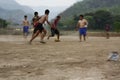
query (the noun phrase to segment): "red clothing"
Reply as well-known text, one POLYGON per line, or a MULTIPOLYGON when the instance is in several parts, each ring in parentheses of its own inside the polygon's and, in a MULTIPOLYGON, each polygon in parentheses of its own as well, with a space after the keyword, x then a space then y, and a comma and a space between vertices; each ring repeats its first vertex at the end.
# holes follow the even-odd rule
POLYGON ((35 16, 34 18, 33 16, 33 23, 34 29, 38 24, 38 20, 41 18, 39 16, 35 16))
POLYGON ((106 25, 105 29, 106 31, 110 31, 110 26, 108 25, 106 25))
POLYGON ((60 20, 56 19, 55 19, 52 24, 52 27, 50 27, 56 29, 57 27, 58 21, 60 20))

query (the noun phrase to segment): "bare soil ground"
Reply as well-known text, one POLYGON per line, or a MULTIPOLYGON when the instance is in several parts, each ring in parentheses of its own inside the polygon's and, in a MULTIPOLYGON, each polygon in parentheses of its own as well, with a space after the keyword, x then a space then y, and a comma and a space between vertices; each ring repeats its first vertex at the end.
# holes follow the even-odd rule
MULTIPOLYGON (((61 42, 54 42, 54 38, 49 39, 51 40, 46 40, 47 44, 43 44, 39 43, 39 37, 33 41, 32 45, 28 45, 28 41, 24 40, 22 36, 5 35, 1 35, 0 38, 0 80, 120 80, 120 61, 115 62, 113 61, 107 61, 108 56, 110 52, 115 51, 119 52, 120 54, 120 37, 112 37, 109 39, 107 39, 103 37, 88 37, 87 41, 85 42, 79 42, 79 40, 78 36, 62 36, 61 38, 61 42)), ((28 37, 29 41, 30 37, 28 37)))

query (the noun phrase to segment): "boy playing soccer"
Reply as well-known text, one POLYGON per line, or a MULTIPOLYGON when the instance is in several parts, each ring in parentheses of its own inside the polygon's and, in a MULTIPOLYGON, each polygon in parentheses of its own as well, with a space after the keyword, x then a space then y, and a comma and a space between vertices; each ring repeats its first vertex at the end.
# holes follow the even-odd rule
POLYGON ((45 15, 41 16, 41 17, 38 22, 38 25, 35 27, 33 36, 32 37, 30 41, 29 40, 30 45, 32 41, 37 37, 40 32, 41 34, 41 41, 39 42, 44 43, 45 43, 43 40, 47 32, 44 28, 43 25, 45 22, 45 21, 51 26, 50 22, 48 20, 49 10, 47 10, 49 9, 45 10, 45 15))
POLYGON ((57 40, 55 41, 59 42, 60 40, 59 41, 60 35, 59 30, 57 28, 58 21, 59 21, 61 17, 59 16, 57 16, 55 20, 51 23, 52 27, 51 25, 51 35, 49 35, 47 39, 49 39, 49 38, 54 36, 56 33, 57 37, 57 40))
POLYGON ((40 17, 38 16, 38 12, 34 12, 34 16, 32 20, 33 28, 34 28, 32 36, 33 36, 35 32, 34 33, 35 27, 37 27, 40 17))
POLYGON ((38 24, 38 22, 40 18, 38 15, 38 12, 34 12, 34 16, 32 20, 33 28, 35 28, 38 24))

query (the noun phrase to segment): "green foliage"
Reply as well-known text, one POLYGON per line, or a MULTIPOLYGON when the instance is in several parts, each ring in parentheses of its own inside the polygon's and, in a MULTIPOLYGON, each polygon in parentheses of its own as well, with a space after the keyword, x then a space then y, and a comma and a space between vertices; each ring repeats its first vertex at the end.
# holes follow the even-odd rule
POLYGON ((114 22, 114 29, 116 32, 120 32, 120 22, 114 22))
POLYGON ((120 22, 120 15, 114 15, 113 18, 114 21, 116 21, 120 22))
POLYGON ((89 25, 88 29, 93 30, 94 29, 95 30, 96 29, 95 25, 95 21, 93 17, 94 16, 85 16, 85 18, 88 22, 88 27, 89 25))
POLYGON ((77 26, 75 26, 77 22, 78 18, 76 21, 75 19, 79 17, 74 16, 76 17, 69 18, 66 20, 62 20, 61 19, 60 24, 57 25, 61 27, 58 27, 63 30, 73 30, 74 29, 75 31, 75 27, 77 26))
POLYGON ((64 18, 62 19, 65 19, 69 17, 72 17, 74 15, 78 15, 92 12, 92 13, 98 10, 102 10, 101 9, 110 11, 112 14, 119 14, 120 10, 120 0, 84 0, 76 3, 72 6, 63 12, 62 15, 64 18))
MULTIPOLYGON (((112 25, 112 24, 114 20, 115 18, 115 20, 119 20, 119 18, 116 18, 119 16, 115 16, 115 17, 108 11, 103 10, 99 10, 93 13, 88 13, 84 14, 85 18, 86 19, 87 19, 89 24, 88 25, 88 29, 93 30, 104 30, 104 26, 107 24, 112 25)), ((63 23, 63 25, 67 26, 66 29, 71 30, 74 28, 75 28, 75 26, 77 23, 79 19, 79 16, 78 15, 74 15, 73 18, 70 18, 66 20, 64 20, 60 23, 63 23)))
POLYGON ((120 11, 120 0, 84 0, 76 3, 72 6, 66 10, 62 13, 60 14, 62 14, 62 18, 61 22, 64 27, 64 25, 69 27, 66 28, 70 29, 70 25, 71 26, 76 24, 78 20, 78 16, 81 14, 84 14, 86 17, 89 23, 89 27, 87 28, 95 30, 98 29, 102 30, 103 29, 105 24, 108 24, 113 25, 113 22, 120 19, 120 16, 118 19, 117 17, 119 16, 120 11), (71 23, 71 21, 73 22, 75 23, 71 23), (118 15, 118 16, 114 16, 117 15, 118 15))
POLYGON ((102 29, 100 30, 104 29, 105 24, 111 24, 113 22, 112 15, 110 12, 102 10, 97 11, 95 12, 93 17, 95 21, 96 30, 97 29, 102 29))
POLYGON ((6 20, 0 19, 0 28, 6 28, 8 24, 6 20))

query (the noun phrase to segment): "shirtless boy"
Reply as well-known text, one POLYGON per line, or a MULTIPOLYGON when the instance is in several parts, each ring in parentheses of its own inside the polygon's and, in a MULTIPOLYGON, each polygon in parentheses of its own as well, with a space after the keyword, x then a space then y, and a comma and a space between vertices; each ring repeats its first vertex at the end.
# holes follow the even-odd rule
POLYGON ((48 19, 49 11, 48 9, 46 10, 45 11, 45 15, 41 16, 41 17, 38 22, 38 25, 35 27, 33 36, 32 37, 29 42, 31 44, 32 41, 37 37, 40 32, 41 34, 41 41, 39 42, 44 43, 45 43, 43 40, 47 32, 44 28, 43 25, 46 21, 51 27, 50 21, 49 23, 48 19))
POLYGON ((29 31, 29 21, 27 19, 27 15, 24 16, 23 25, 23 34, 24 38, 27 38, 29 31))
POLYGON ((88 23, 86 19, 85 20, 83 15, 80 15, 80 20, 79 20, 77 25, 77 29, 79 29, 79 31, 80 43, 82 40, 82 35, 84 39, 85 42, 86 40, 86 33, 87 29, 86 26, 88 23))

